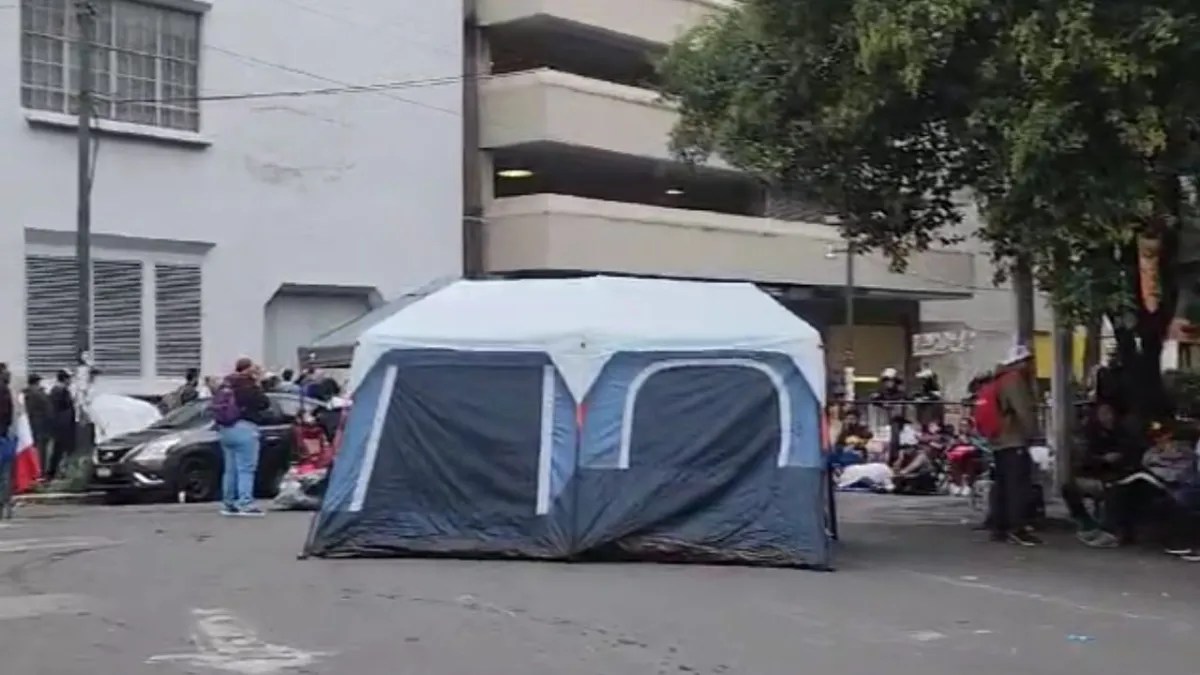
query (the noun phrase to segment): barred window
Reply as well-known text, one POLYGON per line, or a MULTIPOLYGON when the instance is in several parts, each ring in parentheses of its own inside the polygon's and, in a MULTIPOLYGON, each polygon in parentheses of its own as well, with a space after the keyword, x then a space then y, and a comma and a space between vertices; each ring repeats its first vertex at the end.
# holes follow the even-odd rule
MULTIPOLYGON (((97 11, 93 65, 94 108, 98 118, 191 131, 199 131, 198 79, 200 15, 130 0, 93 0, 97 11)), ((74 0, 21 0, 22 104, 25 108, 73 114, 78 112, 78 91, 80 79, 79 50, 76 43, 80 31, 74 17, 74 0)))
POLYGON ((180 376, 190 367, 200 367, 202 351, 201 325, 202 321, 201 290, 201 270, 198 265, 155 264, 156 294, 156 370, 159 377, 180 376))
POLYGON ((120 261, 98 260, 93 262, 93 356, 95 364, 105 375, 138 377, 142 376, 142 361, 143 343, 142 334, 143 302, 143 263, 139 261, 120 261))
POLYGON ((25 259, 26 283, 25 331, 26 336, 27 372, 51 375, 59 369, 72 368, 79 362, 75 346, 75 334, 77 322, 78 275, 74 257, 30 255, 25 259))

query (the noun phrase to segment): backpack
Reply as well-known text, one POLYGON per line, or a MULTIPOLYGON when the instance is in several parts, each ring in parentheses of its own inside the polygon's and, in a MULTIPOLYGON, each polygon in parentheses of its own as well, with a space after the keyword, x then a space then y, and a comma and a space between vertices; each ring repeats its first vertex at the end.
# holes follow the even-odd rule
POLYGON ((977 431, 981 436, 990 441, 995 440, 1003 430, 1003 414, 999 401, 999 396, 1002 377, 996 377, 981 386, 976 395, 973 413, 973 420, 977 431))
POLYGON ((234 388, 229 384, 222 384, 215 393, 209 405, 209 409, 214 422, 220 427, 230 427, 236 424, 242 417, 242 412, 238 404, 234 388))

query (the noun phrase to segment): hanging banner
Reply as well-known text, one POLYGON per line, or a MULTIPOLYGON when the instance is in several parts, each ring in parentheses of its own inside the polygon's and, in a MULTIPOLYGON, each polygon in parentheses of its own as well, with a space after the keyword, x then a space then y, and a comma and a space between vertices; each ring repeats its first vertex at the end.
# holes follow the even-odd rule
POLYGON ((1160 305, 1161 293, 1159 273, 1161 246, 1161 241, 1158 237, 1138 236, 1138 261, 1140 294, 1143 308, 1150 313, 1158 312, 1160 305))
POLYGON ((976 332, 969 330, 958 330, 956 331, 940 331, 914 334, 911 341, 912 345, 912 357, 917 358, 938 356, 956 353, 964 353, 972 350, 976 332))

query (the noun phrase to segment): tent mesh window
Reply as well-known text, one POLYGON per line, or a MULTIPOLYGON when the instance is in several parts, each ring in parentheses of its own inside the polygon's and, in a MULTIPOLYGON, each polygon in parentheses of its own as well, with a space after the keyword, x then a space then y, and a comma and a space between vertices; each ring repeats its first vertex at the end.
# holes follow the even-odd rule
POLYGON ((198 265, 155 264, 156 358, 156 372, 160 377, 180 375, 190 367, 201 367, 202 339, 201 270, 198 265))

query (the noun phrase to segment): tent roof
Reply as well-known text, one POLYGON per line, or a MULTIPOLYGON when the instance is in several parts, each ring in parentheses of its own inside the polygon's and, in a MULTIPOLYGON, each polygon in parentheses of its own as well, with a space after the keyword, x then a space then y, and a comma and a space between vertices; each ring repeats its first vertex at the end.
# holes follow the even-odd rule
POLYGON ((333 329, 312 340, 310 344, 299 349, 299 363, 313 362, 320 367, 344 367, 350 365, 353 350, 359 338, 365 331, 412 304, 456 282, 458 278, 441 278, 420 286, 333 329))
POLYGON ((705 351, 728 350, 783 353, 792 356, 820 397, 824 387, 824 360, 820 334, 814 328, 750 283, 718 283, 600 276, 586 278, 458 281, 379 322, 360 335, 351 381, 356 385, 378 358, 391 349, 434 348, 483 351, 540 351, 549 354, 576 395, 582 397, 609 357, 626 351, 705 351))

